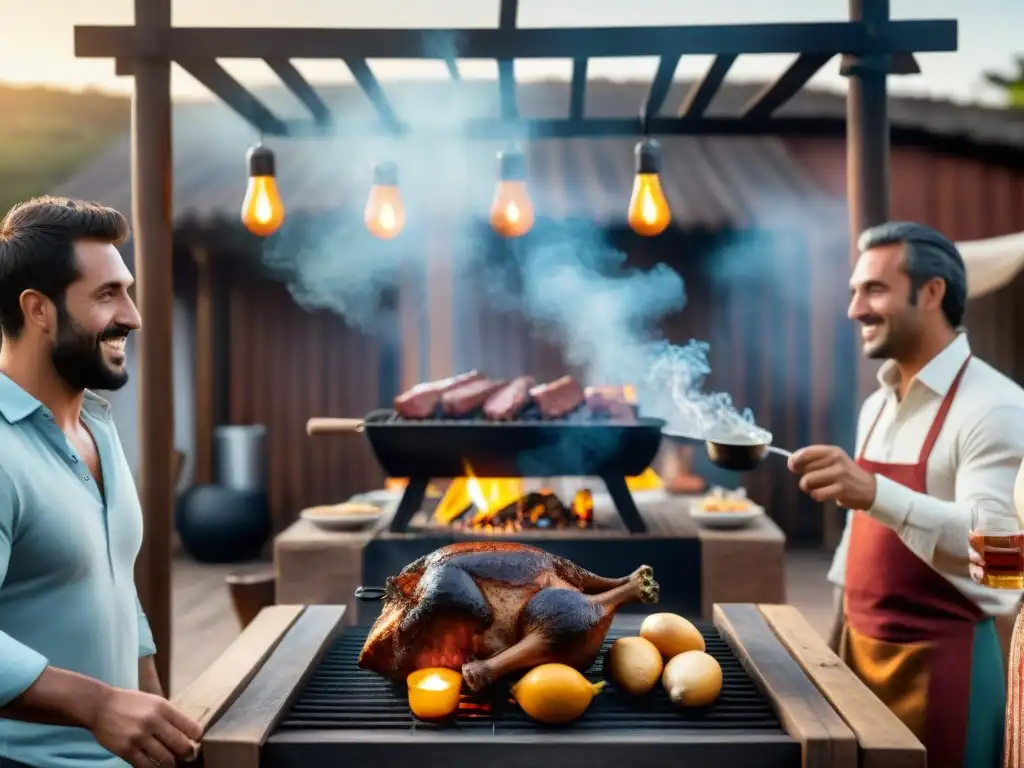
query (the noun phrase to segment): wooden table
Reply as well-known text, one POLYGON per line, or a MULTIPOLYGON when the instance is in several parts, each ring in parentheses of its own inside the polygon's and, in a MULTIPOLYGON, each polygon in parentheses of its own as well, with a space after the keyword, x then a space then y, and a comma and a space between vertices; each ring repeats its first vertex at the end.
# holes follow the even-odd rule
MULTIPOLYGON (((206 728, 202 749, 205 768, 256 768, 274 763, 268 748, 273 746, 279 764, 285 750, 316 745, 330 760, 288 762, 309 768, 346 763, 372 765, 374 746, 394 746, 419 757, 413 762, 435 765, 443 755, 458 753, 458 766, 477 766, 481 749, 501 736, 410 728, 380 732, 352 730, 293 731, 275 735, 275 730, 328 648, 344 629, 344 606, 278 606, 265 609, 229 649, 185 691, 174 697, 174 703, 206 728)), ((788 738, 795 742, 793 768, 925 768, 927 754, 919 741, 828 648, 796 609, 787 605, 714 605, 713 623, 762 693, 772 704, 788 738)), ((565 765, 565 756, 596 737, 570 728, 506 738, 498 749, 487 749, 487 764, 500 768, 522 765, 565 765)), ((689 731, 676 731, 647 742, 644 765, 678 765, 683 755, 699 764, 716 764, 712 734, 696 737, 689 731)), ((589 764, 599 767, 629 764, 642 736, 627 733, 626 738, 602 735, 602 758, 589 764)), ((722 747, 743 736, 722 736, 717 743, 722 747)))
MULTIPOLYGON (((785 536, 766 514, 746 528, 732 531, 716 531, 698 527, 688 514, 690 499, 670 496, 666 501, 643 505, 640 513, 648 522, 652 535, 698 540, 700 556, 700 613, 708 619, 716 602, 785 603, 785 536)), ((376 529, 353 532, 327 532, 301 518, 275 538, 274 557, 276 576, 276 599, 279 604, 331 604, 348 606, 347 621, 354 623, 356 614, 354 590, 363 584, 362 552, 373 538, 408 537, 416 534, 388 534, 380 524, 376 529)), ((595 509, 595 523, 609 526, 608 530, 561 532, 564 537, 629 537, 628 532, 614 530, 617 520, 612 512, 595 509)), ((548 532, 529 542, 542 548, 546 538, 559 532, 548 532)))

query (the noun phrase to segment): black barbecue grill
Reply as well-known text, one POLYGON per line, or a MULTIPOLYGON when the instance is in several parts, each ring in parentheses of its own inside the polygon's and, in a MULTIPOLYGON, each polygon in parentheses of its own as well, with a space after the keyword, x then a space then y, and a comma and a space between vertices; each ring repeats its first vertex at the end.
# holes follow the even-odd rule
MULTIPOLYGON (((567 726, 544 726, 529 719, 507 696, 505 688, 488 700, 464 700, 454 721, 441 725, 417 720, 409 711, 405 687, 358 668, 356 662, 368 631, 365 627, 346 630, 329 649, 268 742, 262 765, 283 768, 329 764, 331 751, 346 741, 344 751, 333 753, 347 765, 396 765, 407 760, 418 766, 474 766, 480 768, 509 765, 533 766, 614 765, 625 767, 661 764, 748 765, 771 766, 800 765, 800 745, 784 731, 769 701, 761 693, 713 625, 698 624, 709 651, 722 666, 724 682, 720 698, 710 707, 699 709, 674 708, 659 685, 648 697, 630 698, 609 684, 580 719, 567 726), (584 760, 577 751, 587 752, 584 760)), ((590 679, 599 681, 603 654, 616 638, 637 633, 631 622, 615 621, 598 660, 587 673, 590 679)))

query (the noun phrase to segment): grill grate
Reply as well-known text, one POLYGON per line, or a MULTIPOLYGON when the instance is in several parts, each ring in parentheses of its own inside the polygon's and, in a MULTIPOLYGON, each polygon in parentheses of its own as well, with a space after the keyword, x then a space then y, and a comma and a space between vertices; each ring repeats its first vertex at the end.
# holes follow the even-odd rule
MULTIPOLYGON (((356 662, 368 630, 364 627, 346 630, 332 645, 282 722, 277 731, 320 730, 371 730, 396 731, 445 729, 453 732, 506 734, 552 730, 529 719, 514 702, 508 701, 504 695, 487 700, 464 699, 454 721, 441 725, 419 722, 409 711, 404 684, 397 685, 358 667, 356 662)), ((641 729, 719 731, 723 730, 783 734, 783 730, 768 700, 761 694, 716 629, 708 624, 697 624, 706 641, 707 651, 719 661, 723 672, 723 689, 716 703, 704 709, 678 709, 671 705, 659 684, 647 697, 631 698, 616 690, 610 683, 595 699, 586 713, 570 726, 574 731, 635 731, 641 729)), ((635 629, 613 625, 598 660, 586 674, 593 682, 601 679, 601 658, 613 640, 635 633, 635 629)))

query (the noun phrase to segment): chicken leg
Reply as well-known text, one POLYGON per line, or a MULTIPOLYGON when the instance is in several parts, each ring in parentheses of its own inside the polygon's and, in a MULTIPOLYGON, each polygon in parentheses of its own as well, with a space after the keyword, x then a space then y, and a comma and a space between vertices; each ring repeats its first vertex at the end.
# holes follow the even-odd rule
POLYGON ((571 589, 547 588, 538 591, 524 606, 519 617, 522 639, 489 659, 469 662, 462 666, 463 677, 472 691, 480 691, 496 680, 516 671, 551 662, 565 663, 583 671, 593 663, 599 652, 614 614, 621 605, 635 602, 656 603, 659 596, 659 586, 653 578, 653 570, 645 564, 624 580, 602 580, 620 583, 598 594, 584 594, 571 589))

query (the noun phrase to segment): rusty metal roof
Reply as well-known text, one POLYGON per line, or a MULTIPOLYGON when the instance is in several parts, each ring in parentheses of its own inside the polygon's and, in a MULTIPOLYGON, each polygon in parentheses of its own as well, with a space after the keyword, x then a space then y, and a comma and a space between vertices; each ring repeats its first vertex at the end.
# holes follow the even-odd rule
MULTIPOLYGON (((362 210, 371 181, 370 165, 383 159, 398 162, 402 191, 410 216, 486 215, 495 183, 497 153, 503 142, 438 139, 308 139, 268 140, 276 155, 279 186, 288 211, 362 210)), ((823 205, 822 195, 787 150, 785 142, 777 137, 659 136, 663 151, 662 184, 679 226, 750 226, 823 205)), ((634 176, 633 139, 580 138, 524 141, 535 208, 550 218, 578 216, 606 223, 622 223, 634 176)), ((174 214, 233 214, 239 208, 246 181, 245 150, 259 137, 222 103, 191 102, 176 105, 174 116, 174 214)), ((1024 117, 1012 112, 921 100, 892 98, 890 112, 893 125, 999 145, 1024 147, 1024 117)), ((388 83, 389 100, 397 113, 437 124, 500 113, 499 90, 493 81, 388 83)), ((59 194, 96 200, 127 212, 130 208, 129 143, 127 136, 119 139, 102 155, 54 191, 59 194)), ((634 117, 648 89, 645 83, 593 81, 587 87, 586 116, 634 117)), ((557 117, 568 111, 570 91, 567 81, 518 84, 520 114, 533 117, 557 117)), ((805 89, 779 111, 779 115, 845 119, 844 96, 805 89)), ((373 106, 355 86, 321 90, 333 109, 353 119, 373 119, 373 106)), ((724 86, 708 110, 708 116, 736 114, 760 87, 753 84, 724 86)), ((281 88, 258 92, 265 103, 284 113, 303 109, 281 88)), ((675 112, 690 86, 679 81, 670 90, 662 112, 675 112)))

